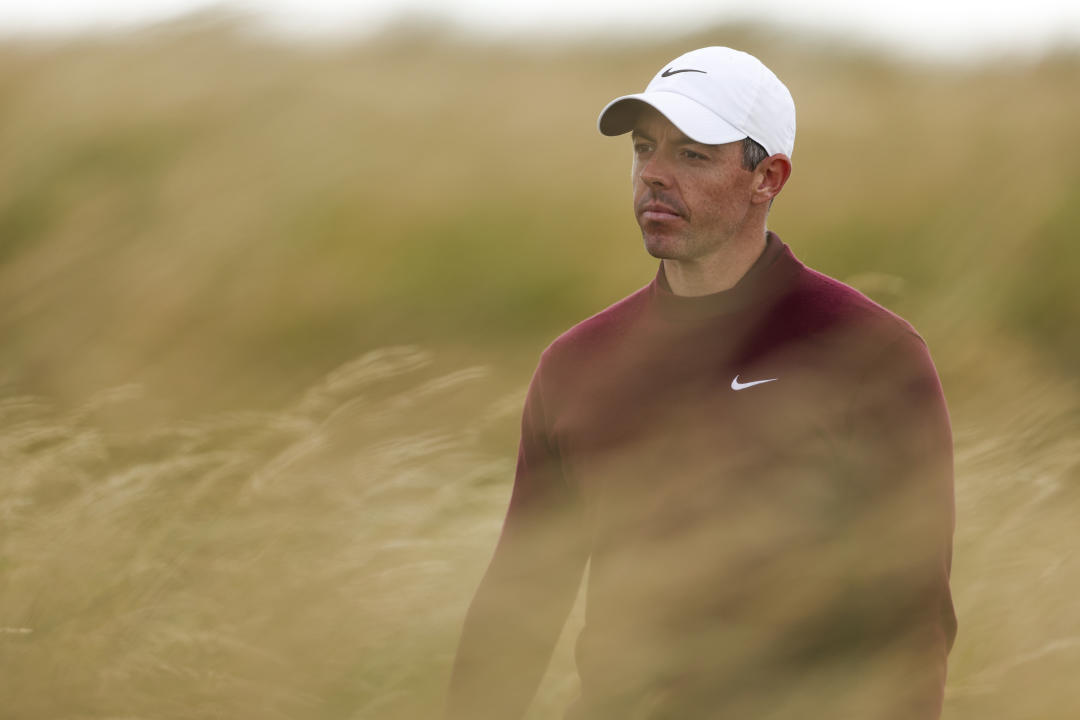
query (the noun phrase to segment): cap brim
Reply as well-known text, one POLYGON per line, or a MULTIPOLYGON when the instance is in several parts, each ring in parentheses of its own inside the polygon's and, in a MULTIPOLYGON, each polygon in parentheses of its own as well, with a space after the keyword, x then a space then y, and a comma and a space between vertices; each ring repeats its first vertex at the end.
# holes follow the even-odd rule
POLYGON ((601 112, 598 119, 598 129, 603 135, 616 136, 632 131, 643 104, 652 107, 662 114, 685 135, 696 142, 713 145, 733 142, 747 137, 747 133, 741 131, 701 104, 681 94, 655 91, 623 96, 611 101, 601 112))

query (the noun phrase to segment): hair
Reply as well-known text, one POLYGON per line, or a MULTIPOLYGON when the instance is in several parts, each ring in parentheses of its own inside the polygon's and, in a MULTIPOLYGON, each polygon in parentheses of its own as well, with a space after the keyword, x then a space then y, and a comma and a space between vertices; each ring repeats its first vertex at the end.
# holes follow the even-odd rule
POLYGON ((764 147, 750 137, 745 137, 742 142, 743 146, 743 152, 742 167, 747 170, 754 170, 760 162, 769 156, 764 147))

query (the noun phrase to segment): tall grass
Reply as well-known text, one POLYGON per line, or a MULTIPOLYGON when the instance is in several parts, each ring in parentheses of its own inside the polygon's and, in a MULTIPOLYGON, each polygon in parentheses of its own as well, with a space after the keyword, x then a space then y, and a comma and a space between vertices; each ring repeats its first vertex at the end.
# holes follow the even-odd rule
MULTIPOLYGON (((560 330, 648 281, 656 266, 641 252, 630 209, 626 144, 596 135, 594 114, 615 94, 637 90, 662 62, 700 43, 732 44, 758 53, 789 83, 800 109, 794 173, 769 222, 805 261, 855 284, 911 319, 927 338, 944 381, 956 431, 958 521, 953 585, 962 627, 951 659, 946 718, 1072 718, 1079 706, 1080 624, 1076 513, 1080 506, 1079 259, 1074 241, 1080 195, 1080 61, 1066 53, 1023 65, 908 66, 863 53, 741 29, 719 28, 682 40, 532 47, 483 44, 436 33, 391 35, 350 46, 291 47, 254 40, 239 28, 179 24, 132 35, 47 46, 6 42, 0 59, 0 718, 427 718, 436 714, 464 608, 487 561, 508 496, 521 398, 536 353, 560 330)), ((551 718, 573 690, 572 661, 564 641, 530 717, 551 718)))
POLYGON ((60 413, 39 399, 18 396, 4 402, 3 483, 4 591, 0 598, 3 717, 424 717, 437 702, 455 629, 482 547, 497 524, 501 487, 513 465, 484 446, 493 424, 511 423, 521 398, 476 397, 486 373, 478 367, 435 373, 429 356, 412 347, 374 351, 335 371, 289 406, 272 412, 228 413, 163 427, 106 429, 95 418, 105 407, 140 401, 129 387, 102 394, 72 412, 60 413))

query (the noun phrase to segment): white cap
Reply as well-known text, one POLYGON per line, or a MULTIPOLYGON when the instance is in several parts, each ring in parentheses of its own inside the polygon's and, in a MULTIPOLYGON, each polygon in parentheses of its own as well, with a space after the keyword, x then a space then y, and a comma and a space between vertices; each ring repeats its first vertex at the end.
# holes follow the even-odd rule
POLYGON ((792 156, 796 128, 794 102, 789 91, 773 72, 752 55, 725 47, 706 47, 684 54, 661 69, 643 92, 616 98, 603 109, 598 119, 600 133, 612 136, 632 131, 641 103, 646 103, 661 113, 690 139, 705 144, 723 144, 749 137, 761 144, 770 155, 780 153, 792 156))

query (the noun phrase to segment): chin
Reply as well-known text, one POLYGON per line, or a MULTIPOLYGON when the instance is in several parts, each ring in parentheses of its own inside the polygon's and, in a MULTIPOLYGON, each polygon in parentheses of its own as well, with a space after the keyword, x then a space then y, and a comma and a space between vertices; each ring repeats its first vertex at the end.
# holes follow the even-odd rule
POLYGON ((662 259, 679 260, 683 254, 680 239, 664 236, 660 236, 643 232, 642 235, 645 248, 648 253, 655 258, 662 259))

